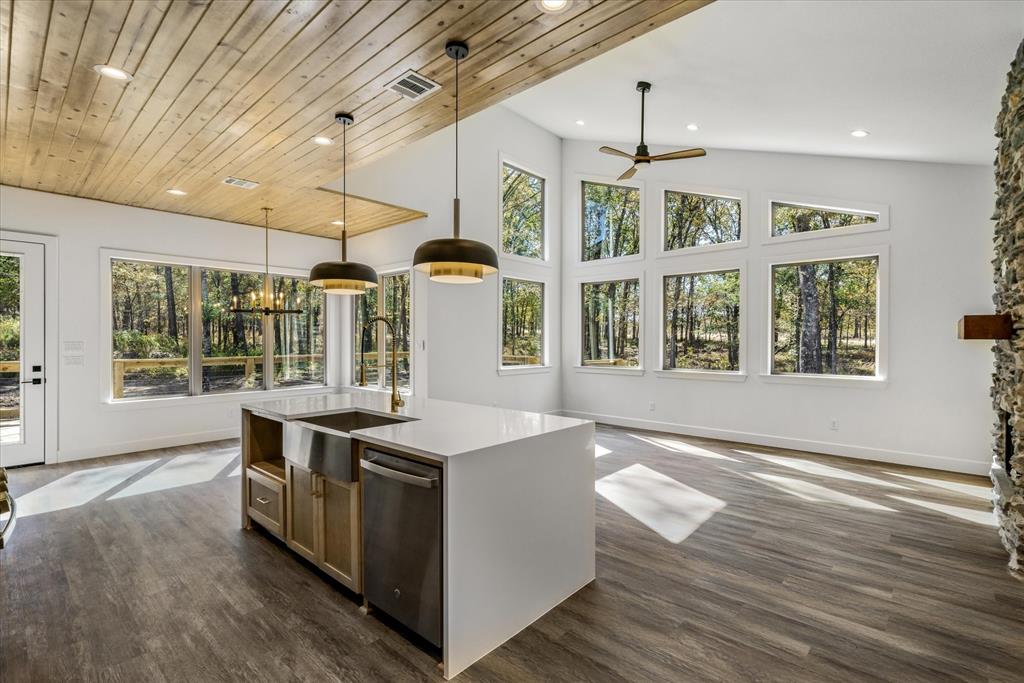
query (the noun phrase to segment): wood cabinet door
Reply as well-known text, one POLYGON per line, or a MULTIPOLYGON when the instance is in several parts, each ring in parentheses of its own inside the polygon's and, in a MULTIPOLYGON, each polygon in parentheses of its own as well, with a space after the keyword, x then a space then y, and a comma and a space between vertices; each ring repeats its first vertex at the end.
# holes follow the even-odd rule
POLYGON ((286 460, 286 493, 287 507, 285 516, 286 528, 286 542, 291 549, 312 562, 318 562, 318 526, 319 508, 317 475, 309 470, 286 460))
POLYGON ((320 539, 318 563, 322 569, 334 578, 356 592, 360 592, 359 511, 359 484, 342 482, 320 477, 321 507, 320 529, 322 534, 320 539))

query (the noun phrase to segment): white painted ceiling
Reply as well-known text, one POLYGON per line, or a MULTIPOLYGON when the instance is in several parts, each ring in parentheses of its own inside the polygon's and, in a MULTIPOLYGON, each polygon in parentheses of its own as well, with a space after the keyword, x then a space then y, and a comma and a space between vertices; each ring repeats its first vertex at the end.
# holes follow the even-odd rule
POLYGON ((639 141, 639 100, 634 84, 640 79, 654 82, 647 103, 647 143, 661 145, 739 149, 990 165, 996 141, 993 130, 1010 63, 1024 34, 1024 1, 813 1, 799 2, 720 0, 694 13, 614 49, 504 102, 509 108, 562 137, 606 142, 639 141), (858 140, 849 135, 852 129, 868 129, 870 136, 858 140), (685 128, 691 122, 699 124, 696 133, 685 128))

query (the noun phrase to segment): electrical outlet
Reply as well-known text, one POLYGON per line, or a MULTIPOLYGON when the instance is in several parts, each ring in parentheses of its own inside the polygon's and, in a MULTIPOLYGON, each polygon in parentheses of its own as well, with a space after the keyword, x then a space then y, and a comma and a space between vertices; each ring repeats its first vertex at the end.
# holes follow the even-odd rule
POLYGON ((655 403, 654 401, 650 401, 649 404, 649 411, 655 411, 655 403))
POLYGON ((839 431, 839 420, 836 418, 832 418, 829 424, 829 429, 833 431, 839 431))

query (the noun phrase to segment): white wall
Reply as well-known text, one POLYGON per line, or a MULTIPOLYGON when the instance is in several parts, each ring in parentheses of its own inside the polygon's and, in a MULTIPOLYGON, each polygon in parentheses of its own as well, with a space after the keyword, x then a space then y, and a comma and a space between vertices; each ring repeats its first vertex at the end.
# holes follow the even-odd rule
POLYGON ((623 161, 597 152, 597 142, 564 141, 564 230, 563 407, 570 413, 626 425, 962 471, 986 472, 990 458, 989 433, 993 420, 988 396, 992 363, 989 343, 957 341, 955 323, 963 314, 991 312, 991 285, 993 180, 989 167, 948 165, 713 150, 703 159, 659 163, 643 169, 637 176, 644 186, 644 259, 618 266, 582 266, 577 253, 579 222, 578 184, 581 174, 615 177, 625 168, 623 161), (873 245, 889 248, 888 371, 885 384, 871 388, 817 384, 781 384, 760 375, 765 371, 761 348, 768 332, 762 305, 767 283, 765 260, 776 255, 873 245), (659 362, 658 286, 662 273, 700 268, 706 265, 746 265, 746 381, 680 380, 654 375, 659 362), (635 376, 590 373, 579 368, 579 324, 576 309, 578 277, 596 272, 645 277, 645 373, 635 376), (659 186, 662 182, 745 191, 749 247, 710 255, 665 258, 659 255, 660 225, 659 186), (855 200, 890 205, 891 230, 805 241, 796 245, 763 244, 766 231, 765 195, 769 192, 855 200), (839 430, 830 430, 831 420, 838 419, 839 430))
MULTIPOLYGON (((555 367, 538 371, 498 374, 498 317, 500 277, 487 277, 482 284, 467 286, 435 284, 418 272, 414 280, 414 391, 436 398, 540 411, 558 410, 561 406, 559 371, 560 327, 561 141, 551 134, 498 105, 460 122, 460 159, 461 235, 499 248, 500 158, 547 178, 548 263, 539 265, 502 257, 501 274, 542 280, 546 283, 549 360, 555 367)), ((349 259, 374 266, 380 271, 410 266, 415 249, 423 240, 451 236, 454 189, 454 130, 451 126, 367 166, 350 172, 348 192, 425 211, 428 218, 350 239, 349 259)))
MULTIPOLYGON (((101 356, 101 335, 110 335, 101 307, 100 249, 116 249, 243 264, 263 269, 263 230, 235 224, 14 188, 0 185, 0 227, 5 231, 22 231, 57 236, 59 256, 59 327, 56 342, 84 341, 85 365, 47 368, 48 379, 58 375, 59 413, 58 456, 60 461, 236 436, 239 430, 239 402, 267 396, 264 392, 113 404, 102 401, 102 378, 110 372, 109 359, 101 356)), ((271 231, 271 267, 307 269, 320 260, 338 258, 338 241, 277 231, 271 231)), ((328 319, 341 320, 335 304, 329 304, 328 319)), ((340 353, 328 347, 328 356, 340 353)))

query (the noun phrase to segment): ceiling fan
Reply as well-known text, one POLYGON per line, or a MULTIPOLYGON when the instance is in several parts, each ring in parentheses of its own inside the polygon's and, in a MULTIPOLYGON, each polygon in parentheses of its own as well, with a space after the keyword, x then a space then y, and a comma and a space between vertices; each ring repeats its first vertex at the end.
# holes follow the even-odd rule
POLYGON ((636 88, 641 94, 641 123, 640 142, 637 147, 634 155, 617 149, 606 146, 599 147, 600 152, 629 159, 633 162, 632 166, 619 176, 618 180, 626 180, 632 178, 638 170, 640 164, 648 164, 654 161, 659 161, 692 158, 706 156, 706 151, 700 147, 650 156, 647 146, 644 141, 645 96, 651 89, 651 82, 639 81, 636 88))

